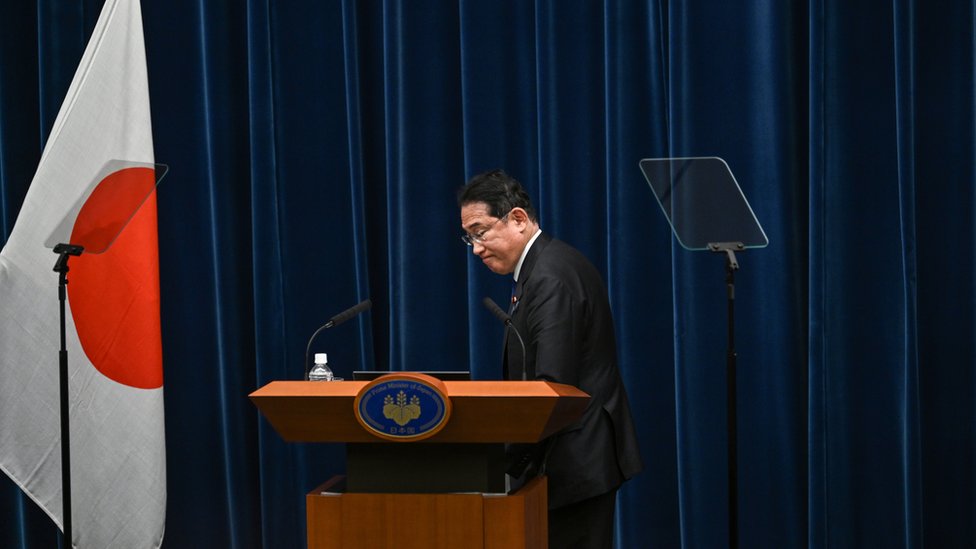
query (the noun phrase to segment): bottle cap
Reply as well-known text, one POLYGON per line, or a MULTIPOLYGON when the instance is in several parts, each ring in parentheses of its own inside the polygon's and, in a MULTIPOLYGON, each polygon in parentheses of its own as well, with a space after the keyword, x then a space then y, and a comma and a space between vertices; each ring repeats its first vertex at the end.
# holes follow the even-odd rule
POLYGON ((315 353, 314 358, 314 363, 317 364, 327 364, 327 353, 315 353))

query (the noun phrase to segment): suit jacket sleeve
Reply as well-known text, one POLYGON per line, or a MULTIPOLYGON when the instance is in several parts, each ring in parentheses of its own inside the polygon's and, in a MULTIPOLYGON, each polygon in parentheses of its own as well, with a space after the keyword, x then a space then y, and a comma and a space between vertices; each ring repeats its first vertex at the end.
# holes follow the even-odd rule
POLYGON ((532 292, 531 304, 524 312, 526 320, 527 332, 532 339, 531 346, 534 350, 533 355, 530 359, 530 377, 576 386, 580 385, 579 375, 582 352, 583 328, 580 321, 583 317, 581 309, 583 305, 577 297, 577 293, 567 286, 565 282, 554 277, 539 273, 531 282, 531 287, 526 289, 526 293, 532 292))

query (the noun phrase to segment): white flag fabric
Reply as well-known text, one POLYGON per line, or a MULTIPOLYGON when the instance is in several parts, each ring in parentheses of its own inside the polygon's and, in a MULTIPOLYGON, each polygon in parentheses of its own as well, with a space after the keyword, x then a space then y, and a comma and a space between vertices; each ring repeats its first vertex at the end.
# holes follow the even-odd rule
MULTIPOLYGON (((58 275, 52 269, 58 257, 45 244, 52 236, 88 240, 106 217, 123 216, 132 203, 117 203, 118 190, 136 181, 153 183, 151 169, 118 167, 112 159, 152 166, 154 159, 141 9, 138 0, 107 0, 58 115, 12 233, 0 253, 0 467, 61 527, 62 503, 58 363, 59 336, 58 275), (57 235, 58 227, 70 227, 70 234, 57 235)), ((130 549, 161 546, 165 521, 166 492, 156 204, 153 191, 105 254, 84 254, 69 260, 67 322, 70 392, 72 541, 77 547, 130 549)))

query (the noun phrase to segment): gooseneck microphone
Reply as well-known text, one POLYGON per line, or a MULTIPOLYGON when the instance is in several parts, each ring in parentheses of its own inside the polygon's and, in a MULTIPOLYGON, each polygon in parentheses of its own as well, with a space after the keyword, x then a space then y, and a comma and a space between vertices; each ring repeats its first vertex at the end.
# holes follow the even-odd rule
POLYGON ((310 366, 309 363, 310 349, 313 341, 317 335, 325 329, 332 328, 350 319, 371 308, 371 301, 369 298, 340 313, 334 316, 325 324, 316 330, 310 338, 306 347, 305 362, 305 371, 304 380, 308 380, 309 370, 310 366))
POLYGON ((516 335, 521 346, 522 354, 522 380, 527 381, 526 366, 526 351, 523 339, 518 331, 514 326, 511 316, 506 313, 489 297, 485 297, 482 302, 488 310, 516 335))

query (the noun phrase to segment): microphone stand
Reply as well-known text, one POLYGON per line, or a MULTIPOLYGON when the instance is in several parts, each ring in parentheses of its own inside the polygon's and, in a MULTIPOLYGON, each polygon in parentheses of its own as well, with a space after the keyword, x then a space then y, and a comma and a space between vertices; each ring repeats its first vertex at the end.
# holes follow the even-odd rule
POLYGON ((59 257, 53 270, 59 274, 60 341, 59 360, 60 414, 62 477, 63 531, 63 537, 66 547, 72 547, 72 521, 71 498, 70 459, 70 444, 68 355, 66 347, 66 291, 69 256, 80 256, 84 248, 81 246, 61 243, 55 246, 53 250, 59 257))
POLYGON ((726 242, 722 243, 708 243, 708 250, 726 254, 727 316, 727 339, 728 343, 726 356, 727 394, 727 440, 728 477, 729 549, 738 549, 737 479, 737 392, 736 373, 737 357, 734 344, 734 312, 735 298, 734 273, 739 267, 734 251, 745 251, 744 243, 736 242, 726 242))
POLYGON ((303 380, 309 381, 310 364, 309 360, 312 343, 318 334, 326 329, 332 328, 350 319, 371 308, 372 303, 370 298, 367 299, 334 316, 325 324, 316 330, 310 338, 306 346, 305 361, 305 372, 303 380))
MULTIPOLYGON (((510 330, 515 333, 519 341, 522 352, 522 381, 527 381, 526 360, 526 349, 522 337, 514 325, 511 316, 503 311, 492 299, 486 296, 482 301, 485 307, 510 330)), ((507 347, 505 351, 507 354, 507 347)))

